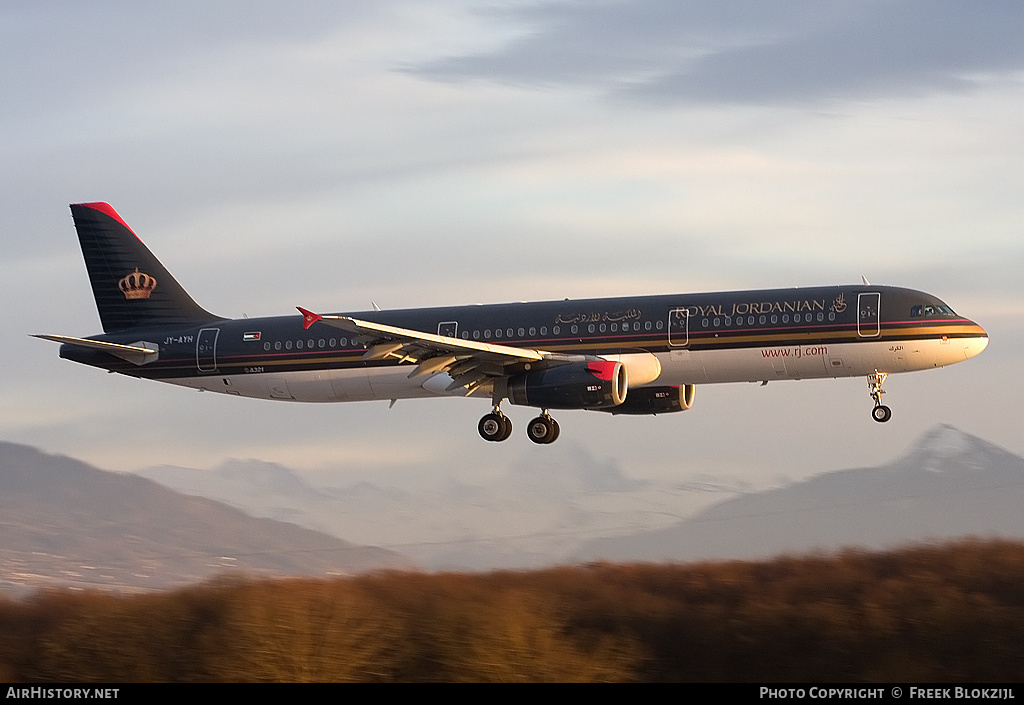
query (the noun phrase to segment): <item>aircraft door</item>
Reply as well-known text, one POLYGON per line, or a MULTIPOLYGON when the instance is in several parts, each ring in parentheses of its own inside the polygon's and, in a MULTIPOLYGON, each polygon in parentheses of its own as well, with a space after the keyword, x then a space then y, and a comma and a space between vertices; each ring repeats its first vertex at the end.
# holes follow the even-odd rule
POLYGON ((688 338, 689 310, 686 308, 676 308, 670 310, 668 316, 668 335, 669 345, 675 347, 684 347, 688 345, 688 338))
POLYGON ((199 331, 196 350, 197 367, 200 372, 211 372, 216 371, 216 345, 219 334, 219 328, 206 328, 199 331))
POLYGON ((875 292, 871 293, 860 293, 858 296, 858 333, 860 337, 876 337, 880 335, 880 293, 875 292))

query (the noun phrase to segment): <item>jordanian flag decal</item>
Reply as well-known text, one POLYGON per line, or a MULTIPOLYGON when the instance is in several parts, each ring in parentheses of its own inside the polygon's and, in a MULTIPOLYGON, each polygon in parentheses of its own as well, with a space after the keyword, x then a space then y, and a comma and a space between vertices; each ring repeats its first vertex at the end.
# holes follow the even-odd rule
POLYGON ((259 341, 261 337, 261 332, 257 331, 258 332, 245 332, 243 335, 243 340, 248 342, 249 341, 259 341))

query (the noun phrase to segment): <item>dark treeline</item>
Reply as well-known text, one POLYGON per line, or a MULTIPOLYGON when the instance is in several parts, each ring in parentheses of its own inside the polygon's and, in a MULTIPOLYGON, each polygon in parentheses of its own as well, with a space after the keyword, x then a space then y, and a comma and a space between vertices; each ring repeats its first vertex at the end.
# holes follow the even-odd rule
POLYGON ((1024 679, 1024 543, 1003 541, 967 541, 876 553, 848 551, 837 555, 681 565, 594 565, 484 574, 385 573, 338 580, 219 581, 169 592, 126 595, 48 591, 22 601, 0 601, 0 680, 11 681, 630 681, 1019 681, 1024 679))

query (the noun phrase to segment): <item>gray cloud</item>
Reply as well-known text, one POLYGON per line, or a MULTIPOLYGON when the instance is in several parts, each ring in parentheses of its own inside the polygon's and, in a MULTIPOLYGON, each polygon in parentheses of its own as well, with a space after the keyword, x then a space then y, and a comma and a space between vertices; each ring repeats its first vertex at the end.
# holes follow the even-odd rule
POLYGON ((188 65, 201 65, 219 50, 246 42, 262 44, 309 39, 343 23, 375 11, 357 4, 320 1, 303 2, 300 12, 293 6, 268 1, 248 2, 240 0, 212 3, 188 1, 176 3, 143 2, 127 5, 109 0, 89 3, 5 3, 0 10, 0 54, 9 70, 0 74, 0 93, 18 100, 5 100, 0 107, 0 118, 51 110, 101 95, 112 101, 134 86, 144 85, 188 65))
POLYGON ((655 2, 549 3, 503 12, 502 21, 516 20, 529 30, 493 53, 449 57, 409 69, 421 76, 448 81, 479 79, 535 86, 568 84, 595 87, 611 95, 658 103, 692 103, 701 102, 772 104, 969 90, 984 79, 1024 69, 1024 44, 1019 40, 1024 22, 1024 6, 1014 2, 971 4, 917 0, 764 3, 753 0, 727 3, 659 1, 655 2))

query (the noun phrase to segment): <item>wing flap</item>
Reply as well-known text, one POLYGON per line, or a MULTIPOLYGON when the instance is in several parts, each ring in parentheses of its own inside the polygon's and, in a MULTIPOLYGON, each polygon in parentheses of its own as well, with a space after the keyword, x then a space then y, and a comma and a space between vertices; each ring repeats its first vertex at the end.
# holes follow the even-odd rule
POLYGON ((453 379, 444 391, 449 392, 465 387, 467 394, 487 387, 487 380, 504 376, 506 366, 538 362, 548 359, 549 354, 539 350, 473 341, 408 329, 343 316, 321 315, 297 306, 304 319, 303 324, 306 329, 319 322, 342 330, 360 339, 368 345, 363 360, 397 359, 401 362, 411 362, 417 365, 408 378, 427 376, 445 372, 453 379))

